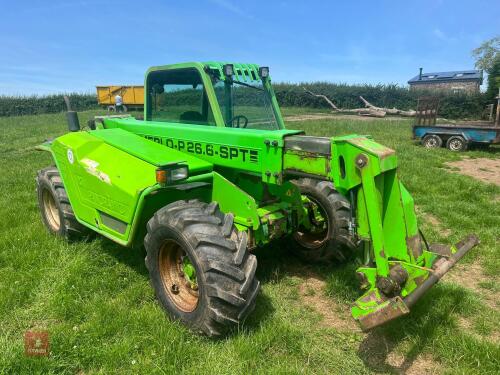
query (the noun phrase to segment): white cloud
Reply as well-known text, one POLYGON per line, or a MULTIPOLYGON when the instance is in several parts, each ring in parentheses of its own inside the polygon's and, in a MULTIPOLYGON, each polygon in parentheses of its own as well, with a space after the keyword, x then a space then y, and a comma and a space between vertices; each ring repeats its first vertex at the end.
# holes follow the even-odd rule
POLYGON ((246 18, 252 19, 254 17, 253 16, 247 13, 240 8, 232 2, 228 0, 209 0, 213 3, 226 10, 230 12, 246 18))
POLYGON ((454 42, 458 39, 455 37, 453 37, 448 35, 439 28, 435 28, 433 31, 433 35, 437 38, 445 42, 454 42))

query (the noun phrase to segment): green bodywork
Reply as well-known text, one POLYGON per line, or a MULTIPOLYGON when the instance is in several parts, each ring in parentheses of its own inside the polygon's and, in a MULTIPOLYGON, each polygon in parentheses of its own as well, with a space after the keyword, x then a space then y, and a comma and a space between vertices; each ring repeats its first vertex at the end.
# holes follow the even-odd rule
MULTIPOLYGON (((269 79, 260 79, 258 66, 251 64, 234 64, 234 81, 260 84, 271 106, 277 127, 273 130, 234 128, 227 125, 232 113, 223 113, 214 88, 214 80, 225 81, 223 63, 210 62, 171 65, 150 68, 146 74, 144 120, 129 118, 106 118, 93 130, 68 133, 39 148, 50 151, 59 170, 77 220, 93 230, 125 246, 141 244, 145 234, 146 223, 159 208, 177 200, 198 199, 207 202, 217 201, 223 212, 232 213, 237 229, 248 232, 250 247, 260 246, 295 232, 302 225, 309 228, 308 216, 298 189, 291 181, 301 176, 332 181, 339 192, 349 199, 353 208, 351 227, 352 233, 363 245, 363 264, 357 271, 366 292, 353 304, 352 315, 359 319, 394 303, 394 299, 383 298, 377 282, 389 278, 391 269, 398 265, 406 270, 408 275, 398 294, 401 298, 407 296, 428 277, 437 255, 422 249, 412 197, 397 177, 397 158, 394 151, 379 144, 367 137, 356 135, 330 138, 327 151, 319 152, 286 146, 290 137, 303 137, 303 132, 286 129, 269 79), (155 72, 174 71, 193 68, 199 73, 204 89, 204 105, 211 109, 214 126, 152 120, 152 85, 149 78, 155 72), (186 165, 190 171, 187 179, 164 185, 157 183, 155 174, 158 169, 186 165)), ((394 307, 404 312, 406 306, 402 305, 394 307)))

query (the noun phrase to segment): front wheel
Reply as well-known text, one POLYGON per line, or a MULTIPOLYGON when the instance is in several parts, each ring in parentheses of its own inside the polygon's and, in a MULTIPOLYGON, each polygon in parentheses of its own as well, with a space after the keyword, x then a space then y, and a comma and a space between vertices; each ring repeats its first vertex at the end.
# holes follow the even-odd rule
POLYGON ((334 260, 339 261, 345 261, 353 255, 356 242, 349 232, 350 212, 350 204, 348 200, 335 190, 331 182, 316 180, 308 178, 293 181, 300 189, 309 216, 310 228, 301 228, 292 235, 292 251, 303 260, 310 262, 322 262, 334 260))
POLYGON ((146 263, 156 295, 161 305, 173 319, 179 320, 191 328, 213 337, 219 336, 240 325, 253 309, 260 285, 255 276, 257 261, 256 257, 247 251, 247 232, 238 232, 233 223, 233 215, 221 213, 216 203, 206 204, 198 200, 175 202, 159 210, 148 223, 145 244, 147 252, 146 263))

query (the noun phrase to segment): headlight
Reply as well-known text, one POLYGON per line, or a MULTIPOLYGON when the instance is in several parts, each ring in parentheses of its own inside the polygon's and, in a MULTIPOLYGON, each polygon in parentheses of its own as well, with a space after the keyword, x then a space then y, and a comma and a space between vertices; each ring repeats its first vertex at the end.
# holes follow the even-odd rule
POLYGON ((269 67, 259 67, 259 75, 263 80, 267 78, 268 78, 269 74, 269 67))
POLYGON ((225 76, 229 78, 233 76, 234 74, 234 68, 233 64, 225 64, 223 67, 223 72, 225 76))
POLYGON ((156 170, 156 181, 161 185, 168 185, 173 183, 177 181, 183 180, 188 178, 188 166, 173 166, 170 168, 160 168, 156 170))
POLYGON ((179 168, 171 170, 171 177, 172 181, 176 181, 186 179, 188 176, 188 168, 185 166, 179 168))

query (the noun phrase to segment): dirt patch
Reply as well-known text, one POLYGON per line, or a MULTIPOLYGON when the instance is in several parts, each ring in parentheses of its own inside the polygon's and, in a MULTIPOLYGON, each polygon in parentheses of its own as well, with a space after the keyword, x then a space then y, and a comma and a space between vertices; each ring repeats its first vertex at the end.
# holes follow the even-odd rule
POLYGON ((338 117, 334 115, 324 114, 310 114, 308 115, 300 115, 286 116, 285 115, 284 120, 288 122, 305 121, 312 120, 333 119, 338 117))
POLYGON ((358 354, 365 364, 371 369, 377 372, 414 375, 435 374, 441 374, 443 370, 440 364, 433 360, 432 356, 428 354, 419 354, 415 356, 411 356, 403 354, 398 349, 399 344, 387 338, 378 331, 372 331, 365 339, 360 346, 358 350, 358 354))
POLYGON ((500 344, 500 329, 497 327, 492 330, 487 336, 482 336, 475 331, 472 322, 464 317, 461 316, 457 319, 459 327, 475 338, 479 341, 486 339, 496 344, 500 344))
POLYGON ((404 355, 393 352, 387 356, 387 364, 392 367, 393 371, 398 374, 413 375, 432 375, 439 374, 443 372, 440 365, 434 361, 431 355, 420 355, 411 361, 409 361, 404 355))
POLYGON ((379 118, 363 116, 347 115, 341 115, 320 113, 316 114, 312 113, 312 114, 299 115, 285 116, 284 119, 286 122, 307 121, 315 120, 334 119, 345 120, 368 121, 374 121, 384 119, 390 121, 395 121, 403 119, 399 117, 389 117, 379 118))
POLYGON ((439 374, 443 372, 439 364, 432 359, 432 356, 428 355, 421 355, 416 358, 410 366, 406 369, 402 373, 406 375, 428 375, 439 374))
POLYGON ((480 295, 484 303, 493 309, 497 309, 500 296, 498 292, 492 291, 487 291, 479 285, 481 282, 492 281, 492 278, 485 275, 481 266, 476 263, 472 264, 458 264, 449 272, 443 277, 442 281, 453 283, 469 289, 480 295))
POLYGON ((476 158, 477 159, 465 158, 459 161, 445 163, 445 165, 454 169, 458 169, 458 173, 460 173, 474 178, 484 182, 495 184, 500 186, 500 159, 476 158))
POLYGON ((324 294, 326 284, 324 280, 309 271, 302 276, 303 281, 298 288, 301 299, 303 304, 311 308, 320 314, 323 318, 321 321, 321 325, 335 328, 339 330, 353 332, 361 332, 361 330, 357 324, 352 318, 349 310, 349 306, 336 303, 335 301, 324 294))
POLYGON ((448 237, 452 234, 451 230, 443 226, 442 222, 435 216, 432 214, 424 212, 417 206, 415 206, 415 210, 420 214, 422 215, 425 221, 433 227, 437 228, 439 232, 444 236, 442 237, 448 237))

